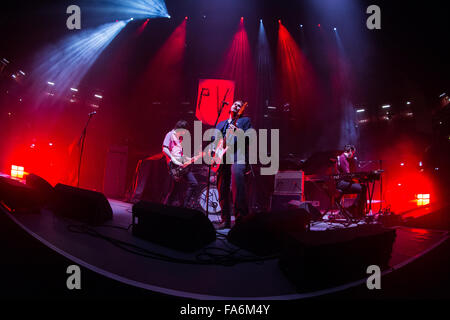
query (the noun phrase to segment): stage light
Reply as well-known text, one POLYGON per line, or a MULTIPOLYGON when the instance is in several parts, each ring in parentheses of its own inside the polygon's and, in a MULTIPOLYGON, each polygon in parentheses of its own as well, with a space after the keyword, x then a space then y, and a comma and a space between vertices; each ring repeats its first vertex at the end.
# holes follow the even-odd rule
POLYGON ((383 104, 382 109, 386 109, 391 107, 391 105, 384 105, 383 104))
POLYGON ((303 24, 300 24, 300 28, 303 28, 303 24))
POLYGON ((138 19, 164 17, 168 17, 168 12, 164 0, 95 0, 97 1, 92 1, 88 4, 83 5, 83 10, 87 10, 91 12, 97 12, 102 15, 115 17, 119 20, 125 20, 131 17, 138 19))
POLYGON ((11 177, 15 178, 19 178, 22 179, 24 175, 24 167, 22 166, 12 165, 11 168, 11 177))
POLYGON ((26 75, 23 71, 19 70, 19 74, 20 72, 24 77, 26 75))
POLYGON ((74 88, 70 88, 70 90, 74 92, 78 92, 78 89, 74 88))
POLYGON ((8 64, 9 63, 10 63, 7 59, 3 58, 2 59, 3 61, 8 64))
POLYGON ((233 37, 228 49, 225 54, 220 67, 219 75, 225 79, 236 81, 236 88, 241 89, 240 94, 250 92, 255 80, 255 74, 253 58, 247 32, 242 19, 241 19, 237 30, 233 37))
MULTIPOLYGON (((278 29, 278 35, 276 57, 277 72, 280 80, 280 87, 282 96, 293 105, 298 105, 315 100, 318 94, 317 87, 316 75, 312 66, 294 38, 282 23, 278 29)), ((293 110, 298 108, 292 108, 293 110)))
POLYGON ((188 20, 188 17, 186 15, 185 20, 188 20))
POLYGON ((281 24, 281 19, 280 20, 279 18, 278 23, 281 24))
POLYGON ((33 142, 30 146, 30 148, 34 149, 36 146, 33 142))
POLYGON ((13 73, 12 76, 12 78, 16 79, 16 77, 13 73))
POLYGON ((335 26, 333 30, 336 31, 337 31, 337 28, 335 26))
POLYGON ((245 20, 244 19, 244 17, 241 17, 241 21, 245 20))
POLYGON ((417 207, 418 206, 424 206, 430 204, 430 194, 416 194, 417 207))
POLYGON ((357 109, 356 112, 359 113, 365 112, 365 109, 357 109))
POLYGON ((102 99, 104 97, 98 94, 96 94, 93 96, 99 99, 102 99))
POLYGON ((319 29, 321 26, 321 24, 318 24, 319 29))
MULTIPOLYGON (((52 79, 47 84, 53 86, 58 83, 58 91, 54 94, 63 96, 72 88, 76 88, 100 55, 111 42, 127 24, 126 21, 120 21, 116 23, 112 22, 93 28, 87 29, 83 29, 75 34, 72 33, 55 44, 50 45, 37 54, 32 68, 33 72, 30 76, 32 80, 32 89, 34 95, 46 90, 40 84, 48 79, 52 79)), ((38 104, 43 101, 37 101, 38 104)))
POLYGON ((171 16, 169 15, 166 17, 169 19, 171 19, 171 16))
POLYGON ((409 105, 412 103, 409 101, 407 101, 406 104, 409 105))
POLYGON ((419 167, 422 167, 423 165, 422 161, 419 162, 419 167))
POLYGON ((129 19, 132 21, 135 19, 133 17, 129 19))
POLYGON ((439 97, 441 98, 445 96, 446 94, 447 93, 442 93, 439 97))
POLYGON ((52 147, 53 145, 53 143, 51 142, 49 142, 49 146, 52 147))
POLYGON ((402 163, 400 163, 400 166, 404 166, 405 165, 402 161, 402 163))

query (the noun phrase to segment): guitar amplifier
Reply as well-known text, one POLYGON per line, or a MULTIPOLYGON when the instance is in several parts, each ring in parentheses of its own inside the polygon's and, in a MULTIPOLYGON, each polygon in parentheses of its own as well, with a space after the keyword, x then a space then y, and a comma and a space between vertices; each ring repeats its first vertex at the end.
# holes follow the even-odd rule
POLYGON ((293 200, 298 201, 304 201, 304 171, 279 171, 275 176, 274 191, 270 203, 270 207, 271 211, 282 210, 289 210, 289 202, 293 200))
POLYGON ((276 174, 275 177, 274 191, 274 195, 301 195, 300 200, 303 200, 304 190, 304 171, 281 171, 276 174))

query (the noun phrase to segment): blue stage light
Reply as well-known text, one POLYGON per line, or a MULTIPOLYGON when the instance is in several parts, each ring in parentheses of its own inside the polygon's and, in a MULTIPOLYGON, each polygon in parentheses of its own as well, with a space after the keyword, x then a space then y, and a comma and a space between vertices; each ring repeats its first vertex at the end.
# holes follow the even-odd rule
POLYGON ((110 43, 126 25, 126 21, 119 21, 105 24, 95 28, 83 30, 67 37, 55 44, 48 46, 39 52, 35 57, 34 65, 31 76, 33 94, 45 92, 45 85, 55 86, 55 95, 65 95, 72 88, 77 88, 79 84, 99 56, 110 43))
POLYGON ((101 12, 102 14, 106 13, 123 20, 128 19, 128 17, 133 17, 137 19, 156 18, 161 17, 170 18, 164 0, 98 0, 87 6, 89 10, 101 12))

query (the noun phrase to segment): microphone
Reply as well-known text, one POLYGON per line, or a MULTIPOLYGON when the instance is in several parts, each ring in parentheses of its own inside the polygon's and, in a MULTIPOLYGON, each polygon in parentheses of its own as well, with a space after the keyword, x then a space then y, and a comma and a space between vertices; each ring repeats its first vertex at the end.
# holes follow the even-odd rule
POLYGON ((98 112, 94 111, 92 112, 91 112, 87 115, 91 116, 96 114, 98 112))

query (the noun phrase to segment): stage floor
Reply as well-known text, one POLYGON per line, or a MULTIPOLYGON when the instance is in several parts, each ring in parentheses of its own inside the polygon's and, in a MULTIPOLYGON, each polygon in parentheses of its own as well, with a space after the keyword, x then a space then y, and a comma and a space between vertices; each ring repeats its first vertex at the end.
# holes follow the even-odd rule
MULTIPOLYGON (((365 279, 340 286, 319 291, 299 294, 280 270, 277 259, 272 259, 261 262, 250 262, 240 263, 232 266, 188 264, 157 260, 128 252, 101 238, 82 233, 70 232, 68 226, 73 225, 80 225, 80 223, 61 218, 48 211, 43 210, 40 214, 6 213, 26 231, 47 246, 78 264, 105 276, 127 284, 170 295, 198 299, 296 299, 310 297, 334 292, 364 283, 365 279)), ((391 269, 384 272, 384 274, 391 272, 413 261, 445 241, 448 236, 446 231, 396 227, 397 233, 389 265, 391 269)), ((133 236, 130 230, 101 226, 91 228, 102 235, 117 239, 154 252, 181 259, 195 260, 196 255, 200 252, 190 253, 182 253, 156 245, 133 236)), ((127 228, 131 225, 132 216, 131 212, 132 204, 114 200, 109 200, 114 212, 113 219, 106 225, 127 228)), ((231 249, 238 249, 223 239, 218 239, 208 247, 231 249)), ((312 230, 323 230, 332 225, 325 223, 317 223, 312 230)), ((241 254, 246 255, 250 254, 242 250, 241 254)), ((218 219, 213 214, 211 219, 218 219)))

